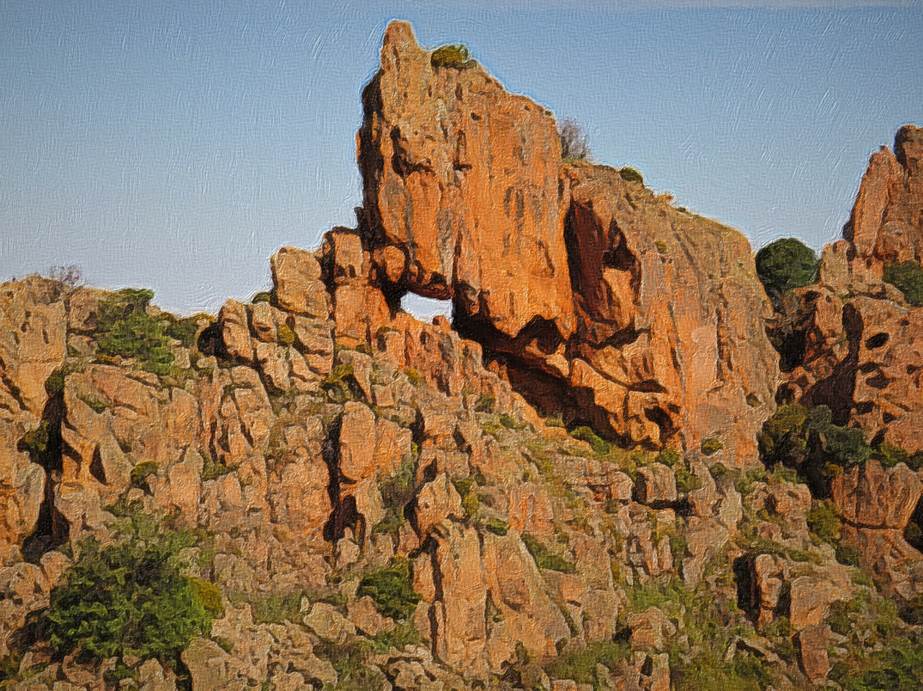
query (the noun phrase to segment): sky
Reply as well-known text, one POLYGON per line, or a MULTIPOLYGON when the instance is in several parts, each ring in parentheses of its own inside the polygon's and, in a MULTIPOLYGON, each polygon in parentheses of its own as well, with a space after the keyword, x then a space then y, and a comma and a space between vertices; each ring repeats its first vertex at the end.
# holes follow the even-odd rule
POLYGON ((677 204, 741 229, 756 249, 777 237, 797 236, 816 249, 840 235, 870 153, 892 141, 901 123, 923 123, 923 3, 801 0, 507 1, 479 0, 378 2, 374 0, 239 2, 100 0, 0 0, 0 281, 68 263, 80 266, 87 283, 104 287, 145 286, 155 290, 157 305, 184 313, 217 309, 227 297, 245 299, 269 285, 268 257, 283 243, 314 248, 327 228, 354 224, 354 207, 361 203, 361 182, 355 163, 355 132, 361 122, 360 90, 377 68, 380 38, 390 18, 409 19, 424 46, 459 41, 511 91, 522 93, 585 126, 595 161, 639 168, 650 188, 674 194, 677 204))

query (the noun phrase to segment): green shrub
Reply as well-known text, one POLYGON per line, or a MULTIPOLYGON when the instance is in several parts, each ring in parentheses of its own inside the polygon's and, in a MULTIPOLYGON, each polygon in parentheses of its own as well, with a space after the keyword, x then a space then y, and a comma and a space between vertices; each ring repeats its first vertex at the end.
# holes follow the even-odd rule
POLYGON ((565 558, 550 551, 547 547, 532 536, 524 533, 521 537, 522 541, 540 569, 544 569, 566 573, 575 573, 575 565, 565 558))
POLYGON ((566 427, 562 416, 559 414, 545 418, 545 422, 546 426, 550 427, 561 428, 566 427))
POLYGON ((196 542, 192 535, 165 529, 150 519, 136 516, 118 528, 118 542, 104 546, 91 537, 80 543, 77 559, 60 584, 52 590, 49 607, 44 616, 49 642, 58 655, 76 652, 99 661, 110 657, 173 660, 195 636, 207 635, 220 602, 220 594, 212 584, 208 586, 183 574, 180 551, 196 542))
POLYGON ((841 564, 858 567, 860 566, 860 554, 857 548, 841 542, 835 546, 835 557, 841 564))
POLYGON ((231 472, 231 468, 228 467, 209 454, 204 461, 201 477, 203 481, 210 481, 218 478, 231 472))
POLYGON ((627 182, 644 184, 643 175, 636 169, 627 165, 619 170, 619 174, 622 179, 627 182))
POLYGON ((149 491, 148 479, 151 475, 155 475, 158 471, 158 463, 150 461, 145 461, 134 466, 130 474, 130 480, 133 487, 149 491))
POLYGON ((466 69, 474 65, 474 61, 470 59, 470 54, 468 48, 461 44, 446 44, 435 49, 431 55, 431 65, 437 68, 441 68, 445 67, 459 69, 466 69))
POLYGON ((774 241, 757 251, 755 260, 757 274, 769 295, 777 298, 790 290, 814 283, 817 279, 818 261, 815 252, 800 241, 794 238, 785 238, 774 241))
POLYGON ((398 621, 403 621, 407 619, 413 614, 420 597, 412 588, 410 565, 406 559, 395 559, 389 566, 372 572, 364 576, 360 582, 357 592, 357 597, 370 596, 381 613, 398 621))
POLYGON ((923 306, 923 267, 917 262, 911 260, 896 264, 888 264, 884 270, 884 280, 899 289, 910 304, 914 306, 923 306))
POLYGON ((484 529, 493 534, 500 536, 504 536, 508 533, 509 527, 508 523, 498 518, 488 518, 480 522, 480 524, 484 529))
POLYGON ((377 651, 382 653, 387 652, 392 648, 400 650, 404 649, 407 645, 418 645, 421 641, 421 637, 414 624, 410 621, 406 621, 395 625, 391 630, 382 632, 371 638, 373 648, 377 651))
POLYGON ((169 347, 170 338, 167 333, 168 318, 155 318, 148 313, 148 306, 154 292, 144 289, 123 289, 109 296, 100 303, 97 319, 97 350, 100 355, 135 359, 141 369, 160 375, 171 373, 174 357, 169 347))
POLYGON ((677 489, 681 494, 687 494, 701 488, 702 484, 701 480, 686 467, 677 467, 674 472, 677 489))
POLYGON ((572 680, 580 684, 591 684, 598 689, 604 681, 597 678, 597 665, 603 665, 612 672, 616 671, 619 663, 628 660, 631 652, 627 641, 604 641, 589 642, 585 647, 570 649, 550 662, 546 667, 546 671, 551 679, 572 680))
POLYGON ((723 442, 719 439, 715 437, 710 437, 702 440, 700 447, 701 452, 706 456, 710 456, 720 451, 724 448, 723 442))
POLYGON ((277 339, 280 344, 287 346, 292 346, 296 340, 296 336, 294 330, 288 325, 283 323, 277 327, 277 339))
POLYGON ((763 460, 769 466, 784 465, 794 469, 811 484, 813 489, 822 494, 831 477, 849 467, 867 461, 872 455, 872 450, 866 441, 862 430, 833 424, 831 410, 825 406, 818 406, 809 409, 799 404, 783 405, 767 420, 758 436, 759 451, 763 460))
POLYGON ((379 487, 384 507, 395 511, 402 515, 402 511, 405 505, 413 498, 415 489, 415 463, 413 458, 405 458, 396 472, 380 481, 379 487))
POLYGON ((254 622, 258 624, 280 624, 286 621, 293 622, 298 622, 301 616, 300 607, 303 594, 299 592, 289 592, 285 593, 251 594, 241 598, 250 604, 254 622))
POLYGON ((43 420, 34 428, 26 432, 20 440, 18 446, 19 449, 28 453, 34 458, 39 458, 48 451, 50 438, 50 426, 48 420, 43 420))
POLYGON ((873 457, 877 459, 886 467, 892 467, 900 463, 904 463, 913 470, 916 471, 923 469, 923 451, 918 451, 912 454, 901 448, 885 443, 874 448, 872 452, 873 457))
POLYGON ((806 516, 808 527, 818 538, 830 544, 835 545, 839 543, 841 530, 841 520, 834 509, 832 503, 829 501, 822 500, 817 502, 808 512, 806 516))
POLYGON ((252 304, 263 303, 270 303, 272 300, 272 293, 269 291, 259 291, 253 295, 250 301, 252 304))
POLYGON ((199 330, 200 326, 207 322, 211 323, 213 320, 210 314, 198 314, 187 317, 178 318, 168 314, 163 315, 166 333, 169 337, 178 341, 185 347, 190 348, 194 346, 195 342, 195 337, 199 330))
POLYGON ((407 378, 410 383, 415 386, 420 386, 425 382, 424 378, 420 372, 413 368, 408 368, 404 370, 404 371, 407 378))
POLYGON ((579 426, 569 431, 570 435, 574 438, 588 443, 596 454, 603 455, 609 453, 611 446, 608 442, 595 433, 589 426, 579 426))

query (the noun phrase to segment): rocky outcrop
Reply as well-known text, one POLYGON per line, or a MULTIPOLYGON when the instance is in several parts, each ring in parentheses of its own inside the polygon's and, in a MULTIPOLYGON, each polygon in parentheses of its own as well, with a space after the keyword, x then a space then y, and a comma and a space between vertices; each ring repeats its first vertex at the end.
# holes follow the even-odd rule
POLYGON ((381 69, 363 93, 364 121, 358 136, 359 160, 364 182, 367 243, 376 249, 376 261, 383 276, 421 295, 452 300, 457 312, 515 339, 528 326, 566 338, 573 331, 574 315, 567 259, 561 228, 567 205, 566 181, 559 176, 560 148, 553 115, 525 97, 511 95, 479 65, 433 66, 430 53, 418 46, 408 23, 394 22, 386 30, 381 51, 381 69))
POLYGON ((923 324, 923 309, 910 305, 898 289, 882 281, 886 265, 923 259, 923 172, 919 163, 923 149, 923 129, 907 125, 898 131, 893 154, 887 147, 873 154, 860 187, 850 221, 844 229, 844 239, 823 248, 818 285, 799 289, 788 302, 783 318, 799 345, 779 396, 815 405, 826 404, 834 412, 834 423, 859 425, 873 442, 898 446, 912 453, 923 449, 923 356, 917 336, 923 324))
POLYGON ((66 309, 60 284, 36 277, 0 285, 0 564, 15 559, 22 541, 31 534, 38 520, 44 498, 45 476, 38 457, 49 442, 47 425, 42 425, 48 398, 45 385, 50 375, 63 363, 66 343, 66 309))
POLYGON ((754 433, 772 410, 776 378, 775 356, 762 327, 770 307, 755 276, 749 244, 740 233, 675 208, 639 183, 603 166, 562 165, 554 121, 548 112, 523 97, 508 94, 478 65, 433 66, 430 53, 420 48, 407 24, 391 23, 385 35, 379 72, 364 92, 365 116, 358 140, 366 203, 360 229, 379 283, 395 296, 407 291, 452 300, 456 330, 483 345, 488 360, 546 415, 561 414, 567 422, 582 422, 627 445, 660 446, 675 442, 694 449, 708 436, 719 436, 741 464, 755 459, 754 433))
POLYGON ((904 534, 917 508, 923 489, 923 484, 916 473, 903 464, 884 469, 879 461, 871 460, 835 477, 831 483, 831 499, 844 522, 843 539, 856 548, 864 567, 874 574, 882 585, 905 600, 911 599, 918 593, 923 592, 923 554, 905 540, 904 534))
MULTIPOLYGON (((316 252, 286 246, 270 259, 274 288, 247 304, 229 299, 218 314, 163 336, 174 366, 147 372, 141 359, 100 352, 103 290, 73 289, 36 277, 0 286, 0 672, 30 689, 101 688, 127 664, 141 688, 169 691, 189 679, 194 688, 553 688, 667 688, 726 665, 783 689, 820 681, 849 656, 832 630, 832 609, 857 591, 859 572, 836 561, 834 548, 808 532, 813 500, 806 486, 744 466, 755 458, 755 432, 772 409, 777 369, 760 321, 769 304, 756 282, 749 246, 739 233, 674 207, 629 174, 587 163, 563 162, 551 114, 524 98, 508 94, 476 63, 438 59, 417 45, 407 24, 395 23, 386 32, 380 71, 364 93, 365 119, 358 140, 366 203, 357 229, 333 228, 316 252), (108 544, 124 516, 153 517, 196 533, 185 568, 221 601, 211 627, 184 645, 176 670, 168 660, 102 660, 55 656, 32 624, 89 536, 108 544), (422 323, 399 308, 406 291, 453 300, 455 318, 422 323), (631 450, 606 442, 576 425, 588 424, 631 450)), ((922 490, 912 471, 868 464, 838 476, 830 490, 847 540, 880 559, 863 565, 878 575, 912 562, 903 534, 922 490)), ((840 361, 878 360, 865 385, 899 377, 914 331, 916 313, 893 301, 885 319, 901 328, 839 344, 832 333, 889 296, 885 289, 857 297, 827 291, 809 320, 826 372, 808 379, 821 397, 823 379, 843 380, 840 361), (892 342, 902 351, 881 357, 892 342)), ((902 237, 912 198, 886 179, 868 185, 868 210, 879 195, 898 209, 879 230, 869 230, 872 212, 855 213, 853 237, 902 237)), ((915 417, 875 403, 888 434, 912 436, 915 417)), ((909 256, 913 243, 862 240, 876 257, 909 256)), ((907 599, 922 581, 914 564, 889 586, 907 599)), ((181 320, 148 306, 144 316, 174 328, 181 320)), ((894 161, 915 161, 909 134, 894 161)), ((851 415, 876 415, 874 407, 856 406, 851 415)), ((854 380, 849 395, 872 397, 854 380)))

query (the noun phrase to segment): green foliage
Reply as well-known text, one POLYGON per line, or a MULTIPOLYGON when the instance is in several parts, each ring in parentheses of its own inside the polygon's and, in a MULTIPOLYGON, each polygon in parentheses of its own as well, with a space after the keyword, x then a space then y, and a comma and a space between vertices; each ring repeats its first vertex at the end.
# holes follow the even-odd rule
POLYGON ((458 69, 466 69, 474 65, 474 61, 470 59, 470 54, 468 48, 461 44, 446 44, 435 49, 431 55, 431 64, 433 67, 440 68, 446 67, 458 69))
POLYGON ((480 499, 477 490, 477 486, 473 477, 469 477, 463 479, 453 480, 453 484, 461 499, 461 505, 467 519, 474 521, 477 519, 480 511, 480 499))
POLYGON ((904 463, 910 468, 915 471, 923 469, 923 451, 918 451, 912 454, 901 448, 888 444, 882 444, 873 449, 873 457, 877 459, 886 467, 892 467, 900 463, 904 463))
POLYGON ((810 409, 798 404, 788 404, 780 407, 772 417, 767 420, 758 437, 758 442, 761 456, 766 465, 775 466, 782 464, 794 469, 811 484, 816 493, 824 493, 832 476, 854 465, 863 463, 873 456, 873 450, 866 441, 862 430, 833 424, 830 408, 819 406, 810 409))
POLYGON ((627 165, 619 170, 619 174, 622 179, 627 182, 644 184, 643 175, 636 169, 627 165))
POLYGON ((398 621, 404 621, 412 615, 420 598, 412 587, 410 565, 406 559, 394 559, 389 566, 372 572, 364 576, 359 585, 357 592, 357 597, 370 596, 374 601, 378 609, 381 613, 398 621))
POLYGON ((546 426, 550 427, 561 428, 565 427, 564 421, 561 415, 560 414, 549 417, 545 419, 546 426))
POLYGON ((701 488, 702 484, 701 480, 686 467, 677 467, 674 471, 677 489, 683 495, 701 488))
POLYGON ((163 376, 171 373, 174 357, 169 347, 170 337, 167 332, 168 318, 155 318, 148 313, 148 306, 154 292, 144 289, 123 289, 109 296, 100 303, 97 319, 97 350, 103 356, 130 358, 136 360, 141 369, 163 376))
POLYGON ((292 346, 296 340, 296 335, 293 329, 285 323, 278 325, 277 332, 277 339, 280 344, 287 346, 292 346))
POLYGON ((193 546, 195 539, 191 534, 165 529, 151 519, 136 515, 118 527, 118 541, 105 547, 91 537, 80 543, 77 559, 61 584, 52 590, 49 607, 44 616, 49 643, 58 653, 64 655, 77 651, 84 656, 98 660, 110 657, 173 660, 193 637, 207 634, 220 605, 220 595, 216 586, 195 580, 182 573, 181 549, 193 546))
POLYGON ((609 453, 611 446, 608 442, 595 433, 589 426, 579 426, 569 431, 570 435, 576 439, 587 442, 596 454, 603 455, 609 453))
POLYGON ((136 464, 132 469, 130 476, 131 486, 148 491, 149 489, 147 478, 154 475, 158 472, 158 463, 150 461, 147 461, 136 464))
POLYGON ((837 561, 845 565, 859 567, 860 565, 860 554, 857 548, 841 542, 836 545, 835 554, 837 561))
POLYGON ((575 573, 576 570, 575 565, 564 557, 554 553, 547 547, 533 536, 524 533, 521 537, 522 541, 540 569, 544 569, 566 573, 575 573))
POLYGON ((526 425, 507 413, 501 413, 498 417, 500 424, 507 429, 518 430, 524 429, 526 425))
POLYGON ((352 365, 343 363, 335 365, 323 381, 321 385, 331 399, 338 403, 342 403, 355 397, 354 392, 354 371, 352 365))
POLYGON ((545 669, 551 679, 567 679, 575 681, 579 684, 591 684, 596 688, 602 688, 603 681, 597 677, 597 665, 603 665, 613 672, 617 671, 617 667, 620 662, 627 661, 630 655, 630 649, 627 641, 604 641, 590 642, 584 647, 570 649, 552 660, 545 669))
POLYGON ((724 448, 723 442, 719 439, 715 437, 709 437, 702 440, 700 447, 701 452, 706 456, 710 456, 720 451, 724 448))
POLYGON ((34 458, 41 457, 48 450, 50 438, 50 428, 48 420, 43 420, 34 428, 26 432, 20 440, 18 446, 20 450, 28 452, 34 458))
POLYGON ((491 517, 493 518, 486 518, 479 523, 485 530, 499 536, 505 536, 508 532, 509 528, 509 524, 501 519, 491 517))
POLYGON ((487 394, 483 394, 478 399, 475 405, 475 412, 491 413, 494 411, 496 402, 495 397, 487 394))
POLYGON ((380 481, 379 487, 384 507, 401 513, 404 507, 414 497, 415 483, 415 463, 413 458, 405 458, 396 472, 380 481))
POLYGON ((420 386, 425 382, 424 378, 420 372, 414 368, 406 368, 404 372, 408 380, 412 385, 416 386, 420 386))
POLYGON ((330 661, 337 674, 337 682, 335 687, 324 686, 325 691, 334 688, 338 691, 367 691, 371 689, 387 688, 389 682, 376 667, 367 664, 368 657, 375 649, 375 642, 360 639, 354 639, 342 644, 330 642, 321 641, 314 645, 313 653, 330 661))
POLYGON ((299 592, 251 594, 245 597, 231 598, 249 602, 254 622, 258 624, 280 624, 286 621, 295 622, 300 621, 300 607, 303 594, 299 592))
POLYGON ((755 258, 757 274, 769 295, 777 298, 790 290, 814 283, 817 279, 818 261, 815 252, 800 241, 794 238, 783 238, 770 243, 758 251, 755 258))
POLYGON ((216 460, 213 456, 210 455, 205 458, 201 475, 202 481, 208 481, 216 479, 231 472, 231 468, 216 460))
POLYGON ((825 542, 834 545, 839 543, 841 531, 841 520, 834 509, 832 503, 826 500, 816 501, 806 516, 808 527, 816 536, 825 542))
POLYGON ((911 260, 900 263, 886 265, 884 271, 884 280, 899 289, 910 304, 914 306, 923 306, 923 267, 917 262, 911 260))
POLYGON ((46 393, 50 396, 55 396, 63 393, 67 372, 65 367, 59 367, 53 371, 51 375, 46 379, 45 386, 46 393))
POLYGON ((387 652, 393 648, 400 650, 409 645, 417 645, 422 641, 419 633, 411 620, 395 625, 391 630, 382 632, 371 638, 373 649, 378 652, 387 652))
POLYGON ((868 691, 884 689, 923 689, 923 632, 918 628, 907 627, 900 620, 897 607, 892 602, 883 599, 871 600, 869 594, 861 592, 853 601, 833 603, 828 623, 836 633, 845 638, 843 646, 846 650, 832 667, 829 677, 847 691, 868 691))
POLYGON ((272 299, 272 293, 269 291, 260 291, 253 295, 250 301, 252 304, 263 303, 271 303, 272 299))
POLYGON ((190 348, 194 346, 195 342, 195 337, 203 323, 211 323, 213 319, 210 314, 198 314, 182 318, 177 318, 172 315, 164 314, 165 330, 168 336, 178 341, 185 347, 190 348))

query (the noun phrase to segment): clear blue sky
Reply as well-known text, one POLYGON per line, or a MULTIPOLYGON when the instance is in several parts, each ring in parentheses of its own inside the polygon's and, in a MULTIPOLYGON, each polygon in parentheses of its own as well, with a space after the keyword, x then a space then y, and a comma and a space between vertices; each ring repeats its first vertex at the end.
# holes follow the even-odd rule
POLYGON ((227 296, 246 297, 269 283, 267 258, 280 244, 316 245, 326 228, 351 223, 361 198, 353 138, 360 121, 359 91, 376 68, 380 37, 389 18, 409 18, 424 46, 460 40, 507 86, 585 124, 597 161, 638 167, 655 190, 673 192, 678 203, 742 229, 757 247, 778 236, 795 235, 817 248, 840 233, 869 154, 906 122, 923 123, 923 5, 916 1, 892 8, 875 3, 779 0, 708 3, 680 0, 657 2, 527 1, 377 2, 370 0, 260 2, 0 0, 0 280, 44 270, 52 264, 77 263, 90 283, 107 287, 141 285, 155 288, 159 305, 183 311, 217 308, 227 296))

